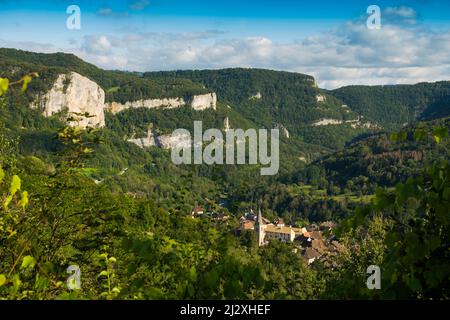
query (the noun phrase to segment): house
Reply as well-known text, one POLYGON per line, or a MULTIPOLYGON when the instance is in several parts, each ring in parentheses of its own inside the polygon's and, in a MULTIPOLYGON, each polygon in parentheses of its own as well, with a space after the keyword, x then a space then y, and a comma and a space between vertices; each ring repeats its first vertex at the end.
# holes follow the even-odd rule
POLYGON ((328 249, 324 241, 319 239, 313 239, 311 242, 311 248, 318 252, 319 254, 323 254, 328 249))
POLYGON ((296 235, 292 228, 290 227, 281 226, 267 225, 264 230, 265 234, 265 239, 270 240, 277 240, 285 242, 293 242, 295 238, 296 235))
POLYGON ((293 242, 302 232, 307 230, 304 228, 296 228, 289 226, 285 226, 283 219, 279 218, 274 221, 276 223, 272 223, 267 219, 263 218, 261 214, 261 210, 259 210, 257 219, 255 223, 254 230, 257 232, 258 242, 260 246, 266 244, 268 240, 276 240, 286 242, 293 242))
POLYGON ((240 229, 241 231, 250 230, 254 230, 255 224, 255 222, 251 220, 244 219, 240 221, 240 229))
POLYGON ((299 228, 297 227, 286 226, 281 218, 276 218, 272 224, 268 220, 262 217, 261 211, 259 209, 256 221, 250 220, 246 217, 241 217, 240 221, 241 225, 241 230, 247 230, 252 229, 256 231, 259 247, 268 243, 268 241, 274 240, 293 243, 295 241, 297 245, 294 251, 301 250, 301 256, 306 259, 309 265, 317 259, 324 257, 324 260, 330 254, 335 254, 342 250, 341 246, 338 242, 327 239, 320 230, 324 228, 326 231, 334 225, 332 222, 319 226, 315 224, 310 225, 308 229, 304 227, 299 228))
POLYGON ((276 218, 274 221, 274 223, 276 226, 283 227, 285 226, 284 220, 281 218, 276 218))
POLYGON ((311 231, 309 232, 310 238, 318 240, 324 240, 325 238, 321 232, 322 231, 311 231))
POLYGON ((322 255, 314 249, 309 247, 305 249, 302 255, 307 261, 308 265, 309 265, 312 263, 322 255))

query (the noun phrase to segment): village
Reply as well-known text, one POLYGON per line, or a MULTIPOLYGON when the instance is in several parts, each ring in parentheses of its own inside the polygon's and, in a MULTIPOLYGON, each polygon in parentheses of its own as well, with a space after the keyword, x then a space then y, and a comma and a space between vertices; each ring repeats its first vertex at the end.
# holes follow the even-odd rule
MULTIPOLYGON (((337 240, 332 230, 336 225, 333 221, 328 221, 317 224, 313 223, 306 226, 291 226, 286 224, 282 218, 277 217, 272 221, 264 217, 259 209, 257 215, 251 209, 239 218, 239 226, 236 230, 236 234, 241 235, 246 232, 255 232, 258 246, 262 247, 268 244, 272 241, 279 241, 292 244, 294 248, 293 252, 297 253, 306 260, 307 264, 311 265, 314 261, 319 260, 323 261, 326 266, 332 266, 329 257, 342 251, 343 247, 337 240)), ((202 207, 195 207, 191 212, 191 218, 208 217, 217 221, 226 221, 230 219, 229 215, 206 212, 202 207)))

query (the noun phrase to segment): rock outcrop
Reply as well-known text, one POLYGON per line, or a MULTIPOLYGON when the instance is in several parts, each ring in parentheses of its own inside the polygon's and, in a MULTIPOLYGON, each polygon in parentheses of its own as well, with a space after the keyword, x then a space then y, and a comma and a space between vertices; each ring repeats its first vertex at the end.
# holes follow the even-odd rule
POLYGON ((73 126, 79 126, 85 128, 88 126, 95 127, 105 127, 105 121, 104 111, 105 103, 105 93, 96 83, 78 73, 72 72, 68 74, 60 74, 50 91, 33 103, 32 107, 42 109, 44 116, 49 117, 60 112, 67 111, 67 116, 78 118, 78 121, 72 121, 67 124, 73 126), (74 115, 75 113, 80 114, 89 114, 91 117, 78 116, 74 115))
POLYGON ((290 134, 287 128, 280 124, 279 124, 275 127, 280 130, 281 130, 282 134, 288 139, 290 138, 290 134))
POLYGON ((123 104, 116 102, 112 102, 107 104, 107 109, 114 114, 115 114, 124 110, 134 108, 158 108, 162 107, 167 108, 177 108, 186 105, 186 103, 183 98, 165 98, 161 99, 150 99, 133 101, 129 101, 123 104))
POLYGON ((382 127, 375 123, 372 123, 368 121, 363 121, 362 117, 358 117, 358 119, 343 121, 345 120, 331 119, 322 119, 318 120, 311 124, 311 125, 316 127, 319 126, 337 125, 348 124, 354 129, 359 128, 371 129, 372 130, 382 129, 382 127))
MULTIPOLYGON (((179 97, 173 98, 151 99, 133 101, 129 101, 125 103, 112 102, 107 104, 107 109, 114 114, 121 112, 121 111, 133 108, 169 108, 167 109, 178 108, 184 106, 187 104, 184 99, 179 97)), ((194 95, 191 100, 190 105, 193 109, 198 110, 204 110, 209 108, 216 109, 217 103, 217 97, 215 93, 210 93, 202 95, 194 95)))
POLYGON ((216 110, 217 102, 217 96, 215 92, 201 95, 197 95, 193 96, 191 103, 191 107, 196 110, 204 110, 210 108, 216 110))
MULTIPOLYGON (((49 117, 58 113, 62 113, 66 118, 70 117, 78 119, 67 123, 72 126, 79 126, 83 128, 90 127, 105 127, 105 109, 115 114, 127 109, 136 108, 177 108, 187 105, 186 101, 182 98, 177 97, 173 98, 149 99, 132 101, 124 103, 113 102, 105 104, 105 92, 97 83, 75 72, 67 74, 60 74, 55 82, 49 92, 38 98, 31 106, 33 108, 40 108, 43 112, 44 116, 49 117), (89 117, 77 115, 75 114, 89 114, 89 117)), ((194 110, 204 110, 209 108, 216 109, 217 103, 217 97, 215 92, 201 95, 195 95, 191 98, 190 105, 194 110)), ((144 144, 151 142, 137 138, 144 144)))
POLYGON ((140 138, 136 138, 128 139, 127 141, 136 145, 140 147, 140 148, 144 148, 157 145, 156 142, 155 138, 152 133, 151 130, 149 130, 147 136, 147 137, 140 138))
POLYGON ((191 136, 186 134, 169 134, 167 135, 163 135, 156 137, 156 143, 158 147, 165 149, 171 149, 176 147, 181 148, 187 148, 191 147, 193 142, 192 141, 191 136))
POLYGON ((262 99, 262 95, 261 92, 257 92, 257 93, 249 98, 251 100, 258 100, 262 99))
POLYGON ((320 95, 316 95, 316 101, 319 102, 326 102, 326 96, 322 95, 318 94, 320 95))
POLYGON ((171 134, 156 136, 149 130, 146 137, 140 138, 136 138, 128 139, 127 141, 136 145, 141 148, 145 148, 153 146, 156 146, 163 149, 171 149, 175 147, 186 148, 192 146, 192 140, 190 135, 176 134, 171 134))

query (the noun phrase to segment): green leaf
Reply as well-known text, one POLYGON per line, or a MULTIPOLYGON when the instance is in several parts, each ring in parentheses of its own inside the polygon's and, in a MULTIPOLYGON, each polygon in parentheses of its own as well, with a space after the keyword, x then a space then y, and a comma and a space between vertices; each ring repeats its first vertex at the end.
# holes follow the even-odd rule
POLYGON ((106 276, 107 277, 108 276, 108 272, 105 270, 104 270, 98 275, 101 276, 106 276))
POLYGON ((31 76, 27 75, 22 78, 23 83, 22 86, 22 92, 25 92, 27 89, 29 82, 31 82, 32 78, 31 76))
POLYGON ((111 293, 116 293, 116 294, 120 293, 120 289, 116 287, 114 287, 111 291, 113 292, 111 293))
POLYGON ((28 197, 28 193, 29 192, 25 191, 23 193, 22 191, 21 199, 19 203, 19 205, 21 205, 24 210, 28 205, 29 202, 28 197))
POLYGON ((19 189, 20 191, 21 186, 21 182, 20 178, 16 175, 14 175, 12 179, 12 180, 10 188, 10 196, 14 196, 19 189))
POLYGON ((36 260, 31 256, 29 255, 24 257, 22 262, 21 269, 29 268, 33 268, 35 266, 36 260))
POLYGON ((103 253, 99 255, 99 258, 103 259, 107 259, 108 256, 107 253, 103 253))
POLYGON ((111 257, 108 259, 110 263, 114 263, 117 262, 116 258, 112 257, 111 257))
POLYGON ((4 210, 7 211, 8 209, 8 207, 11 202, 13 198, 13 197, 14 196, 10 195, 7 197, 6 198, 3 205, 4 206, 4 210))
POLYGON ((440 143, 444 138, 448 136, 448 131, 445 127, 441 126, 436 126, 438 127, 434 127, 433 131, 433 135, 437 143, 440 143))
POLYGON ((0 287, 4 285, 6 282, 6 276, 4 274, 0 274, 0 287))
POLYGON ((20 278, 19 274, 14 274, 14 276, 12 278, 12 282, 14 290, 17 292, 22 284, 22 282, 20 278))
POLYGON ((7 92, 9 85, 9 80, 5 78, 0 78, 0 97, 5 93, 7 92))
POLYGON ((195 266, 192 266, 189 271, 189 276, 190 280, 195 281, 197 277, 197 272, 195 266))
POLYGON ((4 179, 5 175, 5 174, 4 170, 0 167, 0 182, 4 179))

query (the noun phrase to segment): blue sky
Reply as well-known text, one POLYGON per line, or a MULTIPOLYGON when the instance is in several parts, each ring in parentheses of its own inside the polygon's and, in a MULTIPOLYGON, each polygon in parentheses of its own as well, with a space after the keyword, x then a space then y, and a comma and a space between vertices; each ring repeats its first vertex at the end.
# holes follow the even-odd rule
POLYGON ((288 0, 269 1, 235 0, 185 0, 63 1, 0 0, 0 46, 43 52, 71 52, 103 68, 141 71, 235 67, 257 67, 300 72, 314 75, 321 86, 331 88, 352 84, 377 84, 410 83, 425 81, 448 80, 450 71, 450 1, 422 0, 404 1, 394 0, 316 1, 288 0), (69 30, 66 26, 67 15, 66 8, 71 4, 79 5, 81 12, 81 30, 69 30), (368 5, 377 4, 381 9, 382 27, 378 30, 369 30, 366 25, 368 5))

